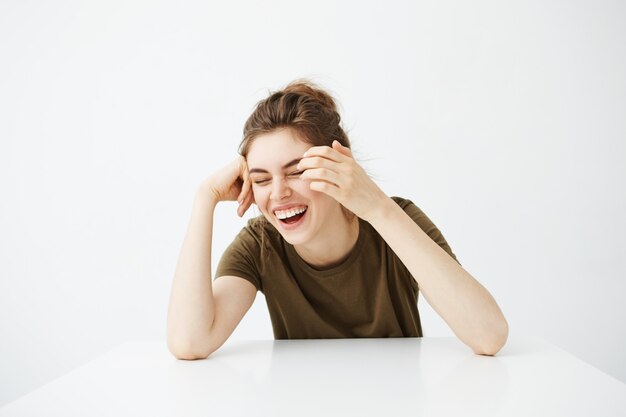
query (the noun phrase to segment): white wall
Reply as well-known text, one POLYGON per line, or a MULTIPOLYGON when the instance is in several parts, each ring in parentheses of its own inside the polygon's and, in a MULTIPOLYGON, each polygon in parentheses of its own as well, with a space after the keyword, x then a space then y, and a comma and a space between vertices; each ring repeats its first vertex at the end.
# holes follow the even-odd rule
MULTIPOLYGON (((244 122, 256 101, 297 77, 309 77, 336 93, 358 157, 387 193, 412 198, 441 229, 464 266, 494 294, 510 322, 511 337, 542 336, 614 376, 626 382, 626 352, 625 255, 626 70, 625 7, 623 2, 491 1, 383 2, 248 2, 102 1, 98 2, 2 0, 0 10, 0 404, 4 404, 65 373, 128 339, 164 339, 166 310, 172 276, 198 182, 235 155, 244 122)), ((261 294, 232 338, 272 338, 271 325, 261 294)), ((246 221, 236 218, 234 205, 218 207, 213 262, 246 221)), ((443 322, 420 300, 426 335, 452 335, 443 322)))

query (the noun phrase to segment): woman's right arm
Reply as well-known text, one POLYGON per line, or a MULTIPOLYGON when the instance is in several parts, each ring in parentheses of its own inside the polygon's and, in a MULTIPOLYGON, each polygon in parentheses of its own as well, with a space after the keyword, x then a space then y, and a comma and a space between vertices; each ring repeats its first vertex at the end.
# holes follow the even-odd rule
POLYGON ((211 274, 211 246, 214 210, 219 201, 241 201, 237 212, 241 217, 253 201, 245 160, 240 157, 203 182, 196 191, 191 217, 179 257, 171 291, 167 322, 167 345, 173 355, 180 359, 194 359, 205 358, 222 344, 232 332, 252 303, 256 294, 256 288, 248 281, 235 277, 220 277, 213 289, 211 274), (219 324, 215 316, 220 316, 219 324))

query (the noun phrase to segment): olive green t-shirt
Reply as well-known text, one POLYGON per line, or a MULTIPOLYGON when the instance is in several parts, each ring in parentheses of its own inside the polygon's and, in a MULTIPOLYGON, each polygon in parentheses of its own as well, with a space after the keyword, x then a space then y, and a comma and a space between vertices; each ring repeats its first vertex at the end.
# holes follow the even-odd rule
MULTIPOLYGON (((285 241, 275 227, 260 216, 250 220, 224 252, 218 265, 214 279, 227 275, 237 276, 248 280, 265 296, 272 324, 275 339, 284 339, 422 336, 421 322, 417 307, 418 284, 404 265, 375 229, 367 222, 359 218, 359 234, 356 244, 342 263, 328 269, 320 270, 309 265, 299 256, 292 245, 285 241)), ((420 209, 409 200, 397 197, 391 198, 413 219, 426 234, 456 260, 455 256, 440 231, 420 209)))

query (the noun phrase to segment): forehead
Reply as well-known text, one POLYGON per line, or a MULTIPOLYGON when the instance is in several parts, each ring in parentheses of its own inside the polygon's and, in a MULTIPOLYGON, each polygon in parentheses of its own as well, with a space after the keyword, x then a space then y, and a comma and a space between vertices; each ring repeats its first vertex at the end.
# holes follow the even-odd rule
POLYGON ((302 157, 303 153, 310 148, 310 145, 302 141, 295 135, 291 129, 281 129, 276 131, 258 136, 253 142, 250 147, 246 158, 249 168, 277 168, 281 167, 286 163, 294 159, 302 157))

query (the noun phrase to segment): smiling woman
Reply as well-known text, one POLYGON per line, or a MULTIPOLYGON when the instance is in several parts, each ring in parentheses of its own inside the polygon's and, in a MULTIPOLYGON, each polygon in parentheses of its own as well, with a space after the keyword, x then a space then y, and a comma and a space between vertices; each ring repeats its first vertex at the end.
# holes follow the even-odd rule
POLYGON ((463 269, 440 231, 420 209, 408 199, 388 196, 370 179, 353 157, 333 97, 307 80, 297 80, 259 102, 245 124, 239 157, 201 183, 197 190, 192 216, 179 259, 172 288, 168 317, 168 346, 175 356, 182 359, 206 358, 226 341, 252 304, 258 290, 265 294, 275 338, 422 337, 417 301, 420 292, 461 340, 479 354, 493 355, 502 347, 508 337, 508 325, 495 300, 481 284, 463 269), (238 215, 242 216, 253 203, 263 214, 250 220, 222 255, 213 283, 211 279, 211 242, 214 210, 219 201, 239 201, 238 215))

